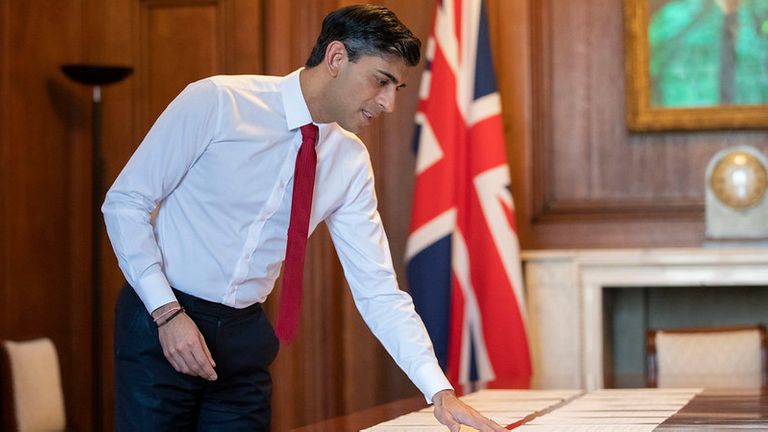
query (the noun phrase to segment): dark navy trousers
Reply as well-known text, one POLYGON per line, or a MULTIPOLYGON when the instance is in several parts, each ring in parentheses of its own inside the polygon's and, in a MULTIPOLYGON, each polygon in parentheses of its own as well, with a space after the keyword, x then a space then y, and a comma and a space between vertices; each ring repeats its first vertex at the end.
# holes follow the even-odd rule
POLYGON ((272 384, 268 369, 277 354, 279 344, 271 324, 258 303, 242 310, 220 304, 206 301, 175 290, 177 299, 201 331, 216 364, 217 380, 212 382, 175 371, 163 354, 159 341, 157 327, 132 287, 126 284, 119 296, 116 308, 115 329, 115 430, 120 432, 151 431, 269 431, 272 384))

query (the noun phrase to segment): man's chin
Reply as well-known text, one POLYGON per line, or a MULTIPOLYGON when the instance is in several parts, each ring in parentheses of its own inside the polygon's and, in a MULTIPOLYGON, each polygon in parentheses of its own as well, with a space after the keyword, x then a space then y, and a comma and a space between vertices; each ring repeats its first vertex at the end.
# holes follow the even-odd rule
POLYGON ((357 124, 352 124, 344 123, 346 124, 338 123, 342 128, 352 133, 356 134, 360 132, 363 128, 363 125, 357 124))

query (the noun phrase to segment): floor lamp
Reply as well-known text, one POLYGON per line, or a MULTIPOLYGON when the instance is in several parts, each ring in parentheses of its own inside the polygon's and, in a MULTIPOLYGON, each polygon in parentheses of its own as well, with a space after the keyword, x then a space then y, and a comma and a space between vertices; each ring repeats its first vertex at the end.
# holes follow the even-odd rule
POLYGON ((91 133, 92 155, 91 170, 92 180, 91 203, 92 220, 91 233, 91 293, 92 323, 93 327, 92 336, 92 360, 94 369, 92 393, 94 431, 102 430, 101 387, 102 380, 101 347, 101 332, 102 318, 100 306, 101 300, 100 284, 101 274, 100 250, 102 227, 100 208, 103 198, 103 162, 101 148, 101 132, 102 124, 101 101, 101 86, 119 82, 131 74, 133 68, 122 66, 87 64, 70 64, 60 67, 66 76, 77 83, 92 86, 92 110, 91 133))

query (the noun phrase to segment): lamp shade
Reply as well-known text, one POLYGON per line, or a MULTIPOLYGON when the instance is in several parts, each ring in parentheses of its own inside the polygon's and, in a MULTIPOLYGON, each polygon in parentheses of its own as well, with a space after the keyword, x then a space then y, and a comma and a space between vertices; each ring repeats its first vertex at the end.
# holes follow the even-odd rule
POLYGON ((128 76, 132 71, 132 67, 113 65, 79 64, 70 64, 61 66, 62 71, 72 80, 79 83, 89 85, 105 85, 117 82, 128 76))

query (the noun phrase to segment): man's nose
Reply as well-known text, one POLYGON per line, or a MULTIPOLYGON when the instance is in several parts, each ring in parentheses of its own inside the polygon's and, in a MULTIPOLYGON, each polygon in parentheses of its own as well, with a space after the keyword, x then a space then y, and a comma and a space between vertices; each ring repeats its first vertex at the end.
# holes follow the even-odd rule
POLYGON ((396 90, 394 86, 386 86, 379 94, 377 99, 377 103, 381 106, 384 112, 393 112, 395 107, 395 102, 396 90))

